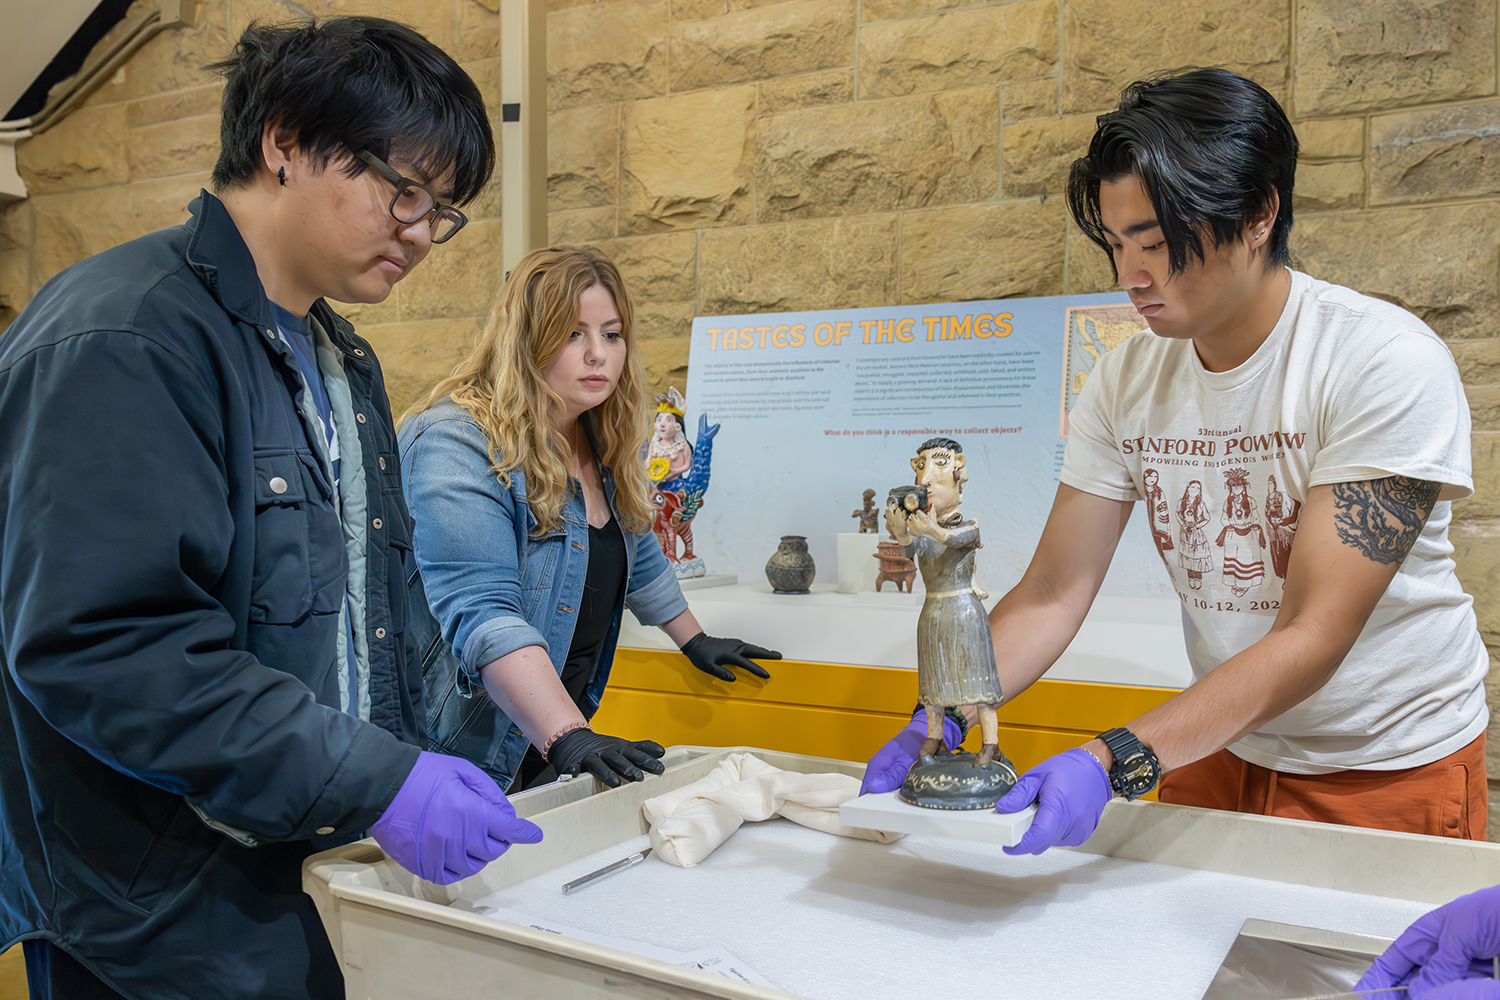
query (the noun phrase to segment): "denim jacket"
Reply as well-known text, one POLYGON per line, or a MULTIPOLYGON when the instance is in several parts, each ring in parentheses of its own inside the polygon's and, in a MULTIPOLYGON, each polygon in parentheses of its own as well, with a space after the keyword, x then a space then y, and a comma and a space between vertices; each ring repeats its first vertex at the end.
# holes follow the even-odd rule
MULTIPOLYGON (((478 681, 480 669, 497 658, 527 646, 541 646, 560 675, 567 657, 581 602, 588 561, 588 525, 582 493, 576 488, 565 506, 560 530, 538 537, 533 534, 537 521, 528 504, 523 472, 513 470, 508 490, 493 473, 486 435, 465 409, 446 399, 406 421, 399 433, 403 488, 415 522, 414 551, 430 605, 453 655, 434 649, 423 666, 428 705, 428 739, 432 749, 469 758, 507 788, 526 750, 528 739, 485 694, 478 681)), ((595 675, 583 694, 583 714, 593 716, 607 683, 625 606, 645 625, 662 625, 688 609, 675 575, 649 528, 638 533, 624 531, 627 581, 601 648, 595 675)), ((601 469, 604 491, 616 519, 615 483, 608 469, 601 469)))

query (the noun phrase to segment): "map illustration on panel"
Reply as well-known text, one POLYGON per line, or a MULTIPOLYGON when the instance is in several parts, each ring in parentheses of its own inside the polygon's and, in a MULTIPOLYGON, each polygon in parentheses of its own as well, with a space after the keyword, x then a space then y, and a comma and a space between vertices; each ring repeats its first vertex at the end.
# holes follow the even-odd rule
POLYGON ((1130 303, 1103 305, 1075 306, 1066 308, 1061 391, 1059 414, 1059 437, 1067 438, 1069 429, 1069 415, 1086 381, 1100 357, 1107 351, 1114 349, 1135 333, 1148 328, 1146 321, 1130 303))

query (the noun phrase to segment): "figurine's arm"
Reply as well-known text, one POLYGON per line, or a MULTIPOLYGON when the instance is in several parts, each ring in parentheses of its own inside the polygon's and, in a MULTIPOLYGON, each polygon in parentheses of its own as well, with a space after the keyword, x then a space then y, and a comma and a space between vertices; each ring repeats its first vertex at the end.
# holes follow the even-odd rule
POLYGON ((968 522, 948 530, 944 542, 948 546, 954 548, 977 548, 981 546, 980 534, 977 522, 968 522))
POLYGON ((941 526, 927 510, 918 510, 911 513, 907 520, 907 529, 910 534, 920 537, 924 537, 945 545, 949 544, 949 540, 956 532, 941 526))

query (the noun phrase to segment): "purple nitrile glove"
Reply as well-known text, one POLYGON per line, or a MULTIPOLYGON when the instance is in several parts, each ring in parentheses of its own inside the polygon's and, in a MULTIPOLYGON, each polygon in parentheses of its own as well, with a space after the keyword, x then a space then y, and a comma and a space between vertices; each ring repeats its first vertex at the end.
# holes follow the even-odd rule
POLYGON ((1034 801, 1039 805, 1031 826, 1016 845, 1003 848, 1008 855, 1039 854, 1053 846, 1076 846, 1085 842, 1096 828, 1101 814, 1112 795, 1108 778, 1098 760, 1082 748, 1074 748, 1045 760, 1025 773, 1014 787, 996 803, 995 811, 1002 813, 1019 812, 1034 801))
POLYGON ((507 850, 512 843, 536 843, 542 839, 542 830, 530 821, 516 817, 513 808, 492 778, 466 759, 424 751, 388 808, 369 830, 383 850, 399 864, 424 879, 444 886, 475 874, 507 850))
POLYGON ((1356 985, 1356 990, 1409 985, 1408 997, 1500 997, 1500 984, 1489 978, 1493 968, 1492 956, 1500 954, 1500 885, 1464 895, 1420 917, 1409 926, 1375 962, 1356 985), (1457 992, 1437 992, 1452 989, 1457 992))
MULTIPOLYGON (((911 722, 877 752, 869 761, 861 784, 860 794, 888 792, 900 788, 928 732, 925 707, 915 713, 911 722)), ((955 720, 944 718, 944 740, 950 750, 957 750, 960 743, 961 729, 955 720)))

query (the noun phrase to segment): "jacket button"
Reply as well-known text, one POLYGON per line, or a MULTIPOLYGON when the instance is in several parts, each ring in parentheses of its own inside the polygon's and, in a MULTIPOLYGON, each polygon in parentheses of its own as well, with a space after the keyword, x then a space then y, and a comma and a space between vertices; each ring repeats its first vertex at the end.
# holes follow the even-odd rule
POLYGON ((277 495, 284 494, 288 488, 288 484, 284 478, 280 477, 273 477, 268 481, 268 485, 271 491, 277 495))
POLYGON ((375 634, 378 639, 383 639, 386 635, 386 629, 382 627, 375 629, 375 634))
POLYGON ((331 826, 317 827, 316 834, 324 836, 330 835, 336 832, 335 828, 331 826))
POLYGON ((356 413, 356 421, 362 424, 366 423, 366 416, 362 413, 356 413))
POLYGON ((379 518, 374 518, 372 522, 372 527, 378 530, 382 528, 383 524, 382 520, 379 518))
POLYGON ((386 471, 386 463, 383 457, 378 457, 378 465, 381 471, 386 471))

